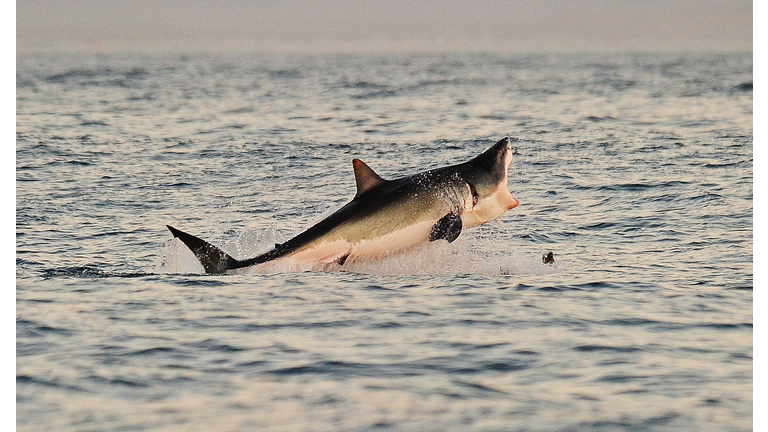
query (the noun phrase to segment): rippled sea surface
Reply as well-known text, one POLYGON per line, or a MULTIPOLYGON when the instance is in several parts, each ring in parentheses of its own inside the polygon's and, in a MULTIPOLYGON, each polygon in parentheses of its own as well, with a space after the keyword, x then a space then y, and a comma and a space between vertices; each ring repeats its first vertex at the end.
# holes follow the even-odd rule
POLYGON ((20 55, 17 59, 16 216, 16 412, 19 431, 55 430, 514 431, 744 431, 752 429, 753 313, 753 170, 752 53, 743 54, 502 56, 498 55, 344 56, 20 55), (508 187, 521 204, 494 222, 463 232, 455 243, 440 242, 404 255, 331 273, 277 269, 238 275, 203 275, 194 258, 170 238, 166 223, 201 236, 243 259, 286 239, 350 200, 356 190, 350 160, 359 157, 388 179, 470 159, 507 135, 515 148, 508 187), (543 265, 541 255, 552 250, 555 265, 543 265))

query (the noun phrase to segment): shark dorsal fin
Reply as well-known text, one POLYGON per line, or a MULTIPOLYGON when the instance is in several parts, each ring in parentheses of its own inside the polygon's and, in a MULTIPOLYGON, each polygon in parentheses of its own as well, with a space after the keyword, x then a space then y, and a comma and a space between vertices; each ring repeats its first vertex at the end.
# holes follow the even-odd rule
POLYGON ((386 182, 366 164, 362 161, 358 159, 353 159, 353 168, 356 180, 357 188, 357 192, 354 198, 358 198, 364 193, 369 190, 386 182))

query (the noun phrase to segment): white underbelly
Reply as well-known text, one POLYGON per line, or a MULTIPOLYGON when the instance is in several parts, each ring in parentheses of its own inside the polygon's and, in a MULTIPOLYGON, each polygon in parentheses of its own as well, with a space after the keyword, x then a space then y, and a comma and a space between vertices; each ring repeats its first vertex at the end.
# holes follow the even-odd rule
POLYGON ((393 232, 371 239, 367 239, 355 242, 351 242, 343 238, 318 242, 309 247, 277 259, 272 262, 319 263, 326 264, 339 262, 342 258, 347 262, 362 262, 384 257, 411 249, 429 241, 429 234, 435 221, 423 221, 393 232))

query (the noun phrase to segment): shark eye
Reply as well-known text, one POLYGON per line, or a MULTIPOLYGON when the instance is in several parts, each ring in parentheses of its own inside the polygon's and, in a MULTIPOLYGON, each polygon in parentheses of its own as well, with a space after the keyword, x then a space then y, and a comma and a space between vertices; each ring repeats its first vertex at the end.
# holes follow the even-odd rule
POLYGON ((479 198, 477 191, 473 184, 467 182, 468 186, 469 186, 472 197, 472 203, 473 207, 477 205, 479 198))

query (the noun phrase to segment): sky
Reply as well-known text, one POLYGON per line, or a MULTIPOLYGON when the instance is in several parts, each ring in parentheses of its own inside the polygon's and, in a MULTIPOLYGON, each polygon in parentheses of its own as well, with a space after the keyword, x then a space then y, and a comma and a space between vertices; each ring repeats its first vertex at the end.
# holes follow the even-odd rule
POLYGON ((752 51, 753 9, 751 0, 475 0, 398 0, 394 1, 344 0, 309 1, 305 0, 131 0, 17 0, 16 5, 16 52, 65 51, 108 52, 138 51, 143 52, 234 52, 255 51, 278 52, 425 52, 446 51, 513 52, 713 51, 752 51))

